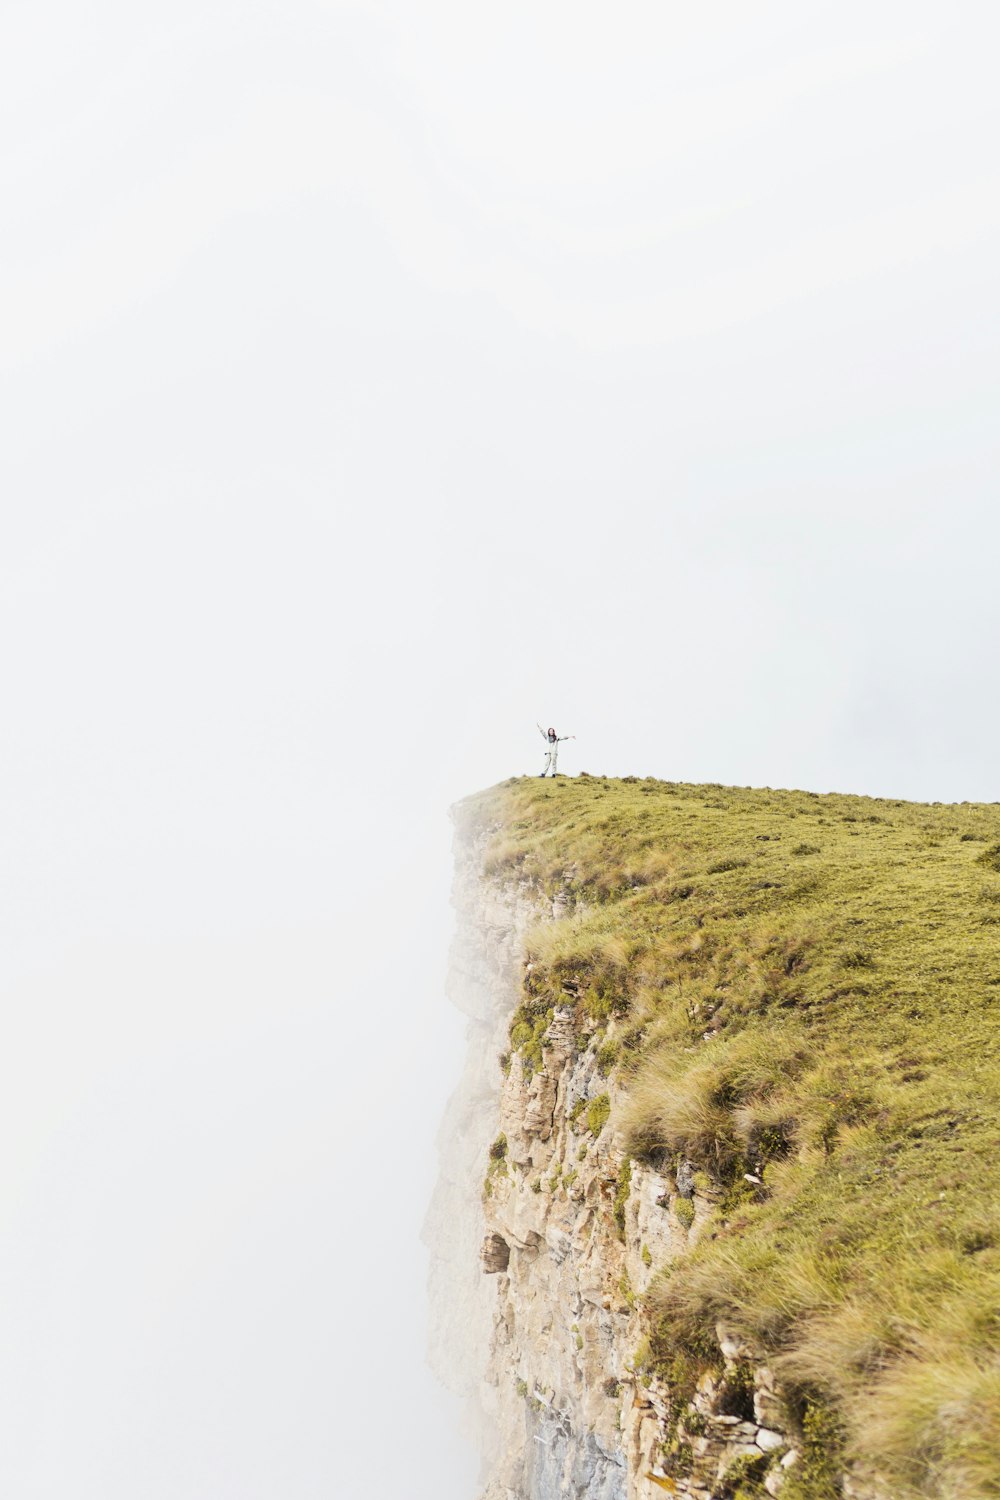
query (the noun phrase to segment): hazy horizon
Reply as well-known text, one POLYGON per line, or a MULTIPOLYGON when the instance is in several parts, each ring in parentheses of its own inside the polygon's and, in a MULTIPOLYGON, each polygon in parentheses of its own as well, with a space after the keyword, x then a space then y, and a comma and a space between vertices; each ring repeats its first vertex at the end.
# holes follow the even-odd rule
POLYGON ((1 963, 8 1034, 2 1071, 0 1488, 41 1500, 367 1500, 375 1466, 403 1474, 408 1500, 475 1500, 475 1460, 424 1366, 422 1219, 434 1177, 434 1133, 461 1064, 462 1022, 442 998, 450 927, 448 804, 479 787, 542 767, 536 719, 578 737, 561 748, 560 769, 957 801, 1000 798, 994 677, 997 316, 996 15, 984 5, 738 6, 512 4, 497 13, 444 0, 298 0, 282 5, 181 0, 163 15, 109 0, 87 8, 9 6, 0 58, 6 227, 0 285, 5 430, 1 545, 4 865, 1 963))

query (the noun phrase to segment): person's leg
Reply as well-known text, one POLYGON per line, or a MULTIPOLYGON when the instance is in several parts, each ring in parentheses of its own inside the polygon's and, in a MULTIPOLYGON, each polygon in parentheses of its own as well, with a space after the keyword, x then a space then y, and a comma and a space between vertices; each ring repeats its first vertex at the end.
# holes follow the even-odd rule
POLYGON ((551 753, 547 748, 545 763, 542 772, 538 774, 542 777, 544 777, 548 771, 551 760, 551 753))
POLYGON ((554 777, 557 773, 558 741, 552 746, 550 754, 552 774, 554 777))

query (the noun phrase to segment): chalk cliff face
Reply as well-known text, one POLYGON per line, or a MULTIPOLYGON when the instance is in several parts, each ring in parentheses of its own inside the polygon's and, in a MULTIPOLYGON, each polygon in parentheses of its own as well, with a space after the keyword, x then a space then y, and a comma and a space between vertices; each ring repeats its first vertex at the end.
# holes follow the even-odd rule
POLYGON ((718 1366, 679 1411, 666 1388, 643 1370, 643 1325, 637 1303, 657 1273, 696 1243, 715 1207, 712 1189, 682 1162, 665 1164, 662 1175, 629 1160, 615 1129, 615 1083, 602 1075, 598 1049, 575 1034, 570 1009, 557 1010, 544 1038, 543 1066, 532 1073, 517 1052, 510 1054, 507 1031, 525 981, 524 933, 531 922, 559 919, 560 902, 542 901, 529 885, 504 885, 481 875, 483 845, 474 841, 458 846, 455 900, 458 919, 451 983, 452 999, 470 1015, 469 1065, 441 1130, 442 1176, 426 1231, 432 1248, 433 1361, 442 1379, 466 1396, 484 1449, 484 1500, 647 1500, 667 1494, 724 1500, 741 1492, 777 1494, 798 1457, 770 1371, 720 1325, 718 1366))

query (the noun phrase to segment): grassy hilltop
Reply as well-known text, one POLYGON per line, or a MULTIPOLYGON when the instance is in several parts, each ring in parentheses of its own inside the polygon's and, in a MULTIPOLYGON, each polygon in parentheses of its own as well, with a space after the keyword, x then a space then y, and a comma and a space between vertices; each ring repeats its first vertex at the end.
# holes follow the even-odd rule
POLYGON ((790 1475, 785 1498, 834 1496, 838 1447, 885 1484, 888 1496, 1000 1497, 1000 805, 920 805, 859 797, 585 777, 513 780, 463 803, 467 824, 494 829, 486 869, 568 894, 567 917, 538 929, 529 944, 534 962, 510 1037, 532 1067, 543 1063, 545 1029, 556 1005, 573 1005, 582 1040, 598 1040, 603 1065, 627 1086, 619 1119, 632 1155, 668 1170, 686 1158, 718 1199, 716 1231, 655 1282, 647 1307, 651 1339, 640 1360, 684 1400, 715 1343, 707 1336, 722 1317, 764 1350, 791 1395, 805 1433, 804 1461, 790 1475))

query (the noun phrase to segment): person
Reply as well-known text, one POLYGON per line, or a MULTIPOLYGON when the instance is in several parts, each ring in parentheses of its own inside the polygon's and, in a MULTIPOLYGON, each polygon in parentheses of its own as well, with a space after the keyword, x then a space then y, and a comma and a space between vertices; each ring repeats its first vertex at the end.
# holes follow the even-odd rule
POLYGON ((566 739, 575 738, 575 736, 558 736, 554 728, 549 727, 547 731, 537 725, 540 733, 546 741, 546 759, 544 769, 539 775, 543 777, 550 771, 554 777, 557 773, 558 744, 566 739))

